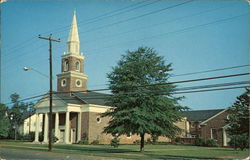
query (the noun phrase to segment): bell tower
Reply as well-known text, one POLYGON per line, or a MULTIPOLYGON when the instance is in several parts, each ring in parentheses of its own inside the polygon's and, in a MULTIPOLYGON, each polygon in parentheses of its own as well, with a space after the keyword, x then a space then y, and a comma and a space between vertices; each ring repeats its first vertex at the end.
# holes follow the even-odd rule
POLYGON ((76 16, 76 13, 74 12, 72 23, 67 43, 67 52, 62 55, 61 66, 61 73, 57 75, 57 91, 60 92, 81 91, 83 91, 87 89, 87 75, 84 74, 84 57, 82 53, 80 53, 80 42, 78 32, 76 16))

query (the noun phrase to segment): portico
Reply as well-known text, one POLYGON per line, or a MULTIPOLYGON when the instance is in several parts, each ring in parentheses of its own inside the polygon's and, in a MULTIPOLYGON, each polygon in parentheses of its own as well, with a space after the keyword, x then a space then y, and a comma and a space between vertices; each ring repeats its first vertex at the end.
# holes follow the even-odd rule
MULTIPOLYGON (((57 144, 58 143, 64 143, 68 144, 72 143, 76 143, 81 140, 81 123, 82 117, 81 110, 82 106, 78 104, 69 104, 65 102, 56 95, 54 95, 53 98, 54 99, 52 109, 52 135, 53 135, 58 138, 57 144)), ((49 115, 49 107, 48 102, 49 102, 48 98, 47 98, 42 101, 42 102, 37 104, 36 107, 36 124, 40 124, 39 116, 42 116, 42 123, 43 143, 48 143, 48 139, 49 119, 48 121, 49 115)), ((35 138, 35 142, 39 142, 39 135, 40 125, 36 125, 35 138)))

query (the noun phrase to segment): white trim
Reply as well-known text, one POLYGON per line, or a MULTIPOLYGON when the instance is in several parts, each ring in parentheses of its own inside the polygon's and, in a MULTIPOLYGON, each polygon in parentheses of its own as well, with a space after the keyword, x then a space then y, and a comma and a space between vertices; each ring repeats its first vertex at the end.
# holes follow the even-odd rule
POLYGON ((108 110, 113 108, 114 107, 106 106, 98 105, 90 104, 86 104, 88 105, 83 105, 82 110, 82 112, 89 112, 102 113, 106 112, 108 110))
POLYGON ((69 53, 63 55, 60 57, 64 58, 73 57, 84 60, 84 56, 82 55, 77 55, 69 53))
POLYGON ((228 110, 229 109, 225 109, 220 112, 211 117, 204 121, 199 124, 202 125, 214 118, 228 110))
POLYGON ((69 76, 79 78, 87 79, 88 77, 88 76, 82 73, 74 71, 70 71, 66 72, 63 72, 59 74, 57 74, 57 77, 60 78, 68 77, 69 76))
POLYGON ((80 70, 80 68, 81 64, 79 60, 77 60, 75 64, 76 71, 79 72, 80 70), (78 70, 77 68, 78 66, 78 70), (78 65, 77 66, 77 64, 78 64, 78 65))
POLYGON ((96 119, 97 123, 101 123, 101 117, 100 116, 96 116, 96 119), (97 120, 99 117, 99 121, 97 120))
POLYGON ((82 80, 80 79, 76 79, 75 82, 75 86, 78 87, 82 87, 82 80), (81 83, 78 85, 77 82, 81 83))
POLYGON ((65 87, 67 84, 67 80, 65 78, 61 80, 61 87, 65 87), (63 83, 65 80, 65 84, 63 83))

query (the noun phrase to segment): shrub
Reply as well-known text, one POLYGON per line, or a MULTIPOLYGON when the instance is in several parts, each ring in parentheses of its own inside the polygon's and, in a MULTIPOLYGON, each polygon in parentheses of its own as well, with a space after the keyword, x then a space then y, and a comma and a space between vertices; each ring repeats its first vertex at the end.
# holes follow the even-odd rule
POLYGON ((140 140, 136 140, 132 143, 137 145, 140 144, 140 140))
POLYGON ((178 143, 182 142, 181 137, 176 137, 175 140, 176 143, 178 143))
POLYGON ((82 144, 85 145, 89 144, 87 133, 84 132, 82 135, 82 139, 78 142, 78 144, 82 144))
POLYGON ((59 140, 54 134, 52 137, 52 142, 54 143, 58 141, 59 140))
POLYGON ((239 149, 243 150, 247 148, 249 148, 249 140, 248 140, 249 138, 247 134, 243 134, 239 135, 234 135, 230 137, 231 139, 229 143, 230 146, 234 147, 234 149, 240 148, 239 149))
POLYGON ((151 138, 148 138, 146 142, 146 144, 153 144, 153 142, 151 138))
POLYGON ((39 142, 43 142, 44 138, 44 136, 42 132, 40 132, 39 135, 39 142))
POLYGON ((88 140, 87 139, 83 139, 79 141, 78 144, 82 144, 85 145, 89 144, 88 140))
POLYGON ((111 146, 115 147, 113 148, 118 148, 120 140, 118 137, 116 137, 112 139, 111 142, 111 146))
POLYGON ((153 143, 156 143, 158 139, 159 136, 155 134, 153 134, 151 138, 153 143))
POLYGON ((195 139, 194 145, 199 146, 204 146, 205 145, 205 141, 204 138, 199 137, 195 139))
POLYGON ((100 143, 99 140, 94 140, 94 142, 93 140, 91 144, 93 145, 96 145, 100 143))
POLYGON ((208 139, 206 143, 208 147, 218 147, 217 140, 213 139, 208 139))

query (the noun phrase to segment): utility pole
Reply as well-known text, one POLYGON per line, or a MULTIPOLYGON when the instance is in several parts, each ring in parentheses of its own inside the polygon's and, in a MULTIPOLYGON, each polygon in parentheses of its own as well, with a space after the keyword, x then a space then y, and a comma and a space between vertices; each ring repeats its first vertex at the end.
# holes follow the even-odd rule
POLYGON ((60 42, 60 39, 56 40, 51 38, 52 34, 51 33, 49 37, 41 37, 39 34, 38 38, 46 40, 49 40, 49 58, 50 74, 50 79, 49 77, 50 85, 50 89, 49 94, 50 94, 49 98, 50 96, 49 107, 49 133, 48 131, 49 135, 49 141, 48 150, 51 151, 52 149, 52 91, 53 93, 52 84, 52 41, 56 42, 60 42))

